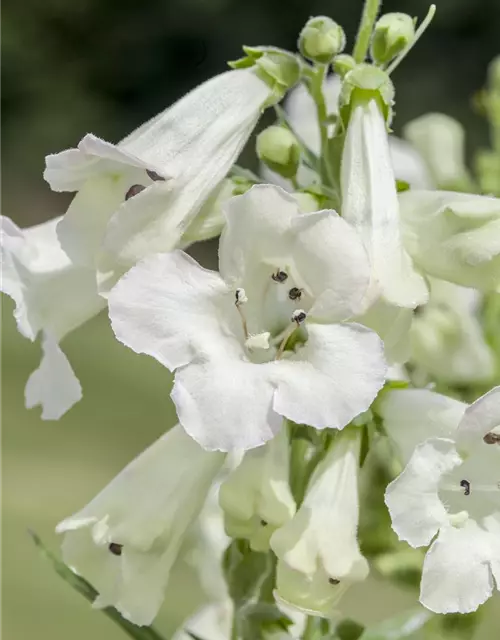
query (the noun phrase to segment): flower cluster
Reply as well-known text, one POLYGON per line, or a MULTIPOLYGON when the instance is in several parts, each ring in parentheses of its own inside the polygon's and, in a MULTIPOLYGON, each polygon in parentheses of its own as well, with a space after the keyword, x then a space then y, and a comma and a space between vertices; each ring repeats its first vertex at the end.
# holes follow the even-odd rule
MULTIPOLYGON (((14 300, 18 330, 32 341, 42 332, 43 360, 26 385, 26 406, 42 405, 42 419, 58 419, 82 397, 82 389, 58 342, 105 307, 116 339, 138 354, 149 355, 175 375, 171 396, 180 422, 133 461, 87 506, 59 524, 65 563, 97 589, 96 608, 113 607, 136 625, 149 625, 156 616, 193 528, 210 519, 224 525, 225 535, 205 536, 205 554, 217 558, 218 569, 210 568, 210 606, 187 626, 223 638, 297 638, 317 618, 331 631, 339 618, 339 600, 348 587, 365 580, 377 558, 363 532, 366 492, 375 466, 382 462, 392 477, 384 498, 396 537, 414 547, 431 546, 423 562, 420 601, 437 613, 475 611, 500 585, 500 386, 496 386, 500 365, 500 200, 489 192, 479 192, 463 160, 463 134, 458 124, 437 113, 408 124, 404 142, 389 133, 396 93, 390 75, 424 30, 405 14, 385 14, 375 24, 368 11, 352 56, 343 53, 347 41, 342 27, 326 16, 311 18, 300 34, 297 54, 271 47, 248 47, 230 71, 212 78, 115 145, 88 133, 75 148, 47 157, 45 178, 54 190, 76 192, 64 216, 25 230, 2 218, 2 290, 14 300), (289 93, 275 123, 258 136, 256 146, 262 178, 234 164, 263 112, 289 93), (205 269, 186 252, 191 243, 219 236, 217 272, 205 269), (384 458, 384 445, 392 447, 394 459, 384 458)), ((390 531, 383 551, 396 553, 390 531)), ((200 580, 207 580, 206 562, 199 561, 200 580)))

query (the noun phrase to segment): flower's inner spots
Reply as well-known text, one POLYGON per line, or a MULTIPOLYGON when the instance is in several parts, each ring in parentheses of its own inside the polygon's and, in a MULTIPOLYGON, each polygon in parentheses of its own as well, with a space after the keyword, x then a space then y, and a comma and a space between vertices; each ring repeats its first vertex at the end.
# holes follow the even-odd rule
POLYGON ((133 184, 127 191, 125 195, 125 199, 126 201, 142 192, 146 187, 142 185, 138 184, 133 184))
POLYGON ((113 542, 111 542, 108 547, 109 551, 114 555, 117 556, 121 556, 122 552, 123 545, 113 542))
POLYGON ((483 441, 487 444, 489 445, 496 444, 500 444, 500 434, 495 433, 493 432, 489 432, 483 437, 483 441))
POLYGON ((302 297, 302 292, 303 290, 296 287, 292 287, 289 291, 288 293, 288 297, 293 301, 298 300, 302 297))
POLYGON ((156 181, 165 181, 165 178, 161 176, 156 172, 151 170, 146 170, 147 175, 149 176, 151 180, 156 181))
POLYGON ((460 486, 463 487, 464 491, 464 495, 466 496, 470 495, 470 482, 464 479, 460 481, 460 486))
POLYGON ((328 580, 329 584, 334 585, 338 585, 340 582, 340 580, 330 577, 328 580))
POLYGON ((262 519, 260 521, 260 525, 264 527, 268 526, 268 522, 266 520, 262 519))
POLYGON ((288 274, 287 273, 283 271, 278 269, 277 272, 272 274, 272 279, 276 282, 281 283, 285 282, 288 278, 288 274))

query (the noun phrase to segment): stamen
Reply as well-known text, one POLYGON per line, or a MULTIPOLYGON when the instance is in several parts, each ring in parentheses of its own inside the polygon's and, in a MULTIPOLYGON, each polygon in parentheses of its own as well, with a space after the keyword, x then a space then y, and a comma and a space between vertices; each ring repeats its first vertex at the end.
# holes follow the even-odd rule
POLYGON ((241 318, 244 335, 247 341, 249 337, 249 334, 247 322, 245 316, 241 307, 244 304, 248 301, 244 288, 237 288, 235 292, 235 305, 241 318))
POLYGON ((489 445, 496 444, 500 444, 500 434, 495 433, 493 432, 489 432, 483 437, 483 441, 487 444, 489 445))
POLYGON ((470 483, 466 480, 465 479, 460 481, 460 486, 464 488, 464 495, 466 496, 470 495, 470 483))
POLYGON ((330 585, 336 585, 340 584, 340 580, 330 577, 329 577, 328 581, 330 585))
POLYGON ((282 356, 286 346, 286 344, 291 336, 294 332, 305 320, 307 316, 306 311, 299 309, 294 311, 291 318, 292 324, 285 332, 277 352, 275 360, 279 360, 282 356))
POLYGON ((288 274, 285 272, 278 269, 277 272, 272 274, 272 279, 276 282, 281 283, 285 282, 288 278, 288 274))
POLYGON ((156 172, 152 170, 148 170, 147 168, 146 172, 150 179, 154 181, 165 181, 165 178, 160 175, 156 172))
POLYGON ((111 542, 108 547, 109 551, 114 555, 117 556, 121 556, 122 552, 123 545, 113 542, 111 542))
POLYGON ((142 185, 138 184, 133 184, 127 191, 125 195, 125 199, 126 201, 142 192, 146 187, 142 185))
POLYGON ((296 300, 300 300, 302 293, 303 289, 297 288, 298 287, 294 287, 289 290, 289 291, 288 295, 289 299, 294 301, 296 300))
POLYGON ((268 526, 268 522, 266 520, 262 519, 260 521, 260 525, 264 527, 268 526))

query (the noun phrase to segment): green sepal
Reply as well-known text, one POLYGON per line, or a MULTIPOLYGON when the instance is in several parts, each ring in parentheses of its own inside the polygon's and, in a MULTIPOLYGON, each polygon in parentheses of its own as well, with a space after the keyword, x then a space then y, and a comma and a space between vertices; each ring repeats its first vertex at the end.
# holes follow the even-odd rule
POLYGON ((367 102, 372 99, 376 100, 387 123, 390 124, 395 93, 394 86, 388 74, 381 69, 369 64, 363 63, 358 65, 346 74, 343 81, 339 99, 340 111, 341 120, 346 128, 348 123, 353 107, 360 103, 367 102))
POLYGON ((401 193, 410 190, 410 184, 406 181, 398 179, 396 179, 396 188, 398 193, 401 193))

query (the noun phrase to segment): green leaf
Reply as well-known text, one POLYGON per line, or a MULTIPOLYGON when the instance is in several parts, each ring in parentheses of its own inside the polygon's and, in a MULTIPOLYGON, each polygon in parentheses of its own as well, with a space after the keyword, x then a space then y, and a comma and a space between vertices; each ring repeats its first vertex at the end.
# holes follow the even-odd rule
POLYGON ((417 631, 421 630, 424 625, 428 623, 432 616, 431 612, 421 607, 397 615, 378 624, 368 628, 359 636, 359 640, 400 640, 409 637, 417 631))
MULTIPOLYGON (((93 602, 98 594, 96 590, 83 578, 74 573, 58 558, 47 549, 37 534, 32 531, 27 531, 44 558, 49 562, 56 573, 69 585, 91 603, 93 602)), ((98 610, 111 619, 129 636, 138 640, 165 640, 153 627, 140 627, 135 625, 122 617, 117 610, 111 607, 98 610)))

